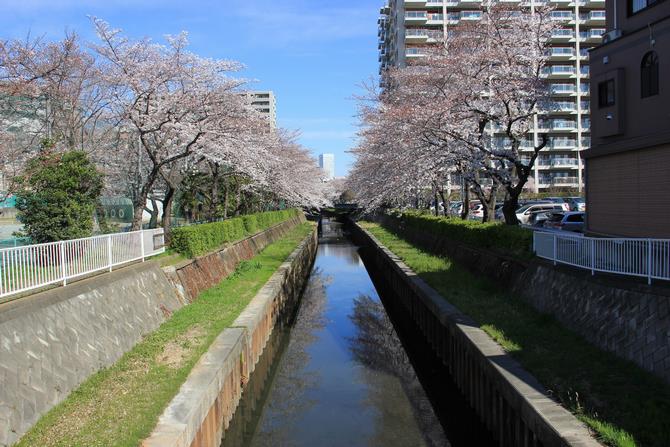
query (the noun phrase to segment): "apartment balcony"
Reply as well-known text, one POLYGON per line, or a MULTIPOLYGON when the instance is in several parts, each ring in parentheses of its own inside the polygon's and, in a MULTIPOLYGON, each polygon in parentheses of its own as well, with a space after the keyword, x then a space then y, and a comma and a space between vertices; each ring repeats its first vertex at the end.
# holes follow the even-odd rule
POLYGON ((482 12, 480 11, 461 11, 460 15, 460 19, 463 20, 481 20, 482 16, 482 12))
POLYGON ((574 150, 578 142, 574 139, 560 138, 555 138, 550 141, 549 145, 551 149, 556 150, 574 150))
POLYGON ((546 67, 542 70, 542 75, 547 78, 552 79, 568 79, 574 75, 575 75, 575 67, 566 65, 554 65, 546 67))
POLYGON ((578 178, 576 177, 554 177, 550 179, 550 184, 553 186, 578 186, 578 178))
POLYGON ((593 7, 600 7, 604 8, 605 6, 605 0, 585 0, 586 6, 593 7))
POLYGON ((551 132, 571 132, 576 130, 577 126, 576 122, 569 120, 554 120, 551 124, 551 132))
POLYGON ((426 43, 429 38, 429 30, 423 29, 415 29, 409 28, 405 30, 405 39, 406 43, 426 43))
POLYGON ((458 0, 458 6, 463 7, 480 7, 482 4, 482 0, 458 0))
POLYGON ((570 96, 576 94, 576 89, 574 85, 570 84, 555 84, 550 86, 550 91, 553 96, 570 96))
POLYGON ((604 25, 606 21, 606 12, 603 10, 595 10, 590 12, 589 11, 587 23, 592 24, 602 24, 604 25))
POLYGON ((551 40, 554 41, 567 42, 573 39, 575 36, 574 30, 570 29, 554 29, 551 35, 551 40))
POLYGON ((452 25, 458 24, 460 21, 460 14, 458 13, 448 13, 446 19, 447 24, 452 25))
POLYGON ((549 112, 552 113, 575 113, 577 110, 576 104, 573 102, 568 102, 558 101, 550 105, 549 112))
POLYGON ((426 11, 405 11, 405 22, 408 24, 426 24, 428 16, 426 11))
POLYGON ((575 50, 570 47, 554 47, 549 50, 549 54, 550 60, 558 61, 558 60, 562 61, 569 60, 575 55, 575 50))
POLYGON ((590 43, 600 43, 602 40, 602 36, 605 34, 606 30, 605 28, 594 28, 587 31, 579 34, 585 34, 585 35, 583 40, 590 43))
POLYGON ((425 3, 427 8, 434 7, 441 7, 444 5, 444 1, 442 0, 427 0, 425 3))
POLYGON ((406 8, 419 7, 425 7, 427 2, 426 0, 404 0, 404 4, 406 8))
POLYGON ((573 12, 568 11, 552 11, 550 16, 551 20, 563 22, 568 22, 573 21, 575 17, 573 12))
POLYGON ((405 54, 406 58, 411 59, 415 59, 420 58, 425 56, 425 53, 419 48, 406 48, 405 54))
POLYGON ((427 16, 427 24, 442 24, 444 21, 444 14, 438 13, 429 13, 427 16))
POLYGON ((550 161, 550 163, 548 167, 552 168, 575 169, 579 167, 579 161, 575 158, 555 158, 550 161))

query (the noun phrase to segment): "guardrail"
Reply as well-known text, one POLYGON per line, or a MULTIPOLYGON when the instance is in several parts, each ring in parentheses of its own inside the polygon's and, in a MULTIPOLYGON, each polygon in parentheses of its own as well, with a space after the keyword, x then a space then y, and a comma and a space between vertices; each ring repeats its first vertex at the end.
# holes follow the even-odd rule
POLYGON ((670 240, 664 239, 606 238, 594 238, 554 232, 535 231, 533 237, 533 247, 537 256, 554 262, 590 270, 593 276, 596 272, 602 272, 647 278, 649 285, 653 279, 670 280, 670 240))
POLYGON ((0 302, 5 301, 7 297, 49 285, 61 283, 64 287, 70 280, 96 272, 108 270, 112 271, 113 267, 136 261, 143 261, 147 258, 165 252, 163 228, 155 229, 105 235, 73 240, 0 249, 0 302))

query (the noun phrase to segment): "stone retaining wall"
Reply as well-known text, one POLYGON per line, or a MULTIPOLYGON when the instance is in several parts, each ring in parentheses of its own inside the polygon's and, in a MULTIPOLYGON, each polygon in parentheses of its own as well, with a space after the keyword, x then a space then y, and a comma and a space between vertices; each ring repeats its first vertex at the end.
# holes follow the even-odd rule
POLYGON ((635 279, 599 273, 593 276, 587 271, 559 265, 537 258, 529 262, 523 262, 489 251, 472 248, 451 240, 438 238, 428 232, 406 231, 400 228, 396 219, 385 216, 379 219, 382 225, 398 231, 411 242, 433 253, 444 254, 476 274, 482 274, 512 291, 513 295, 522 298, 540 312, 552 315, 565 326, 577 333, 599 348, 613 353, 621 358, 635 362, 639 366, 670 383, 670 289, 665 285, 655 284, 651 286, 635 279))
POLYGON ((546 391, 538 381, 526 371, 468 317, 460 312, 420 278, 394 254, 380 243, 373 235, 354 224, 353 233, 356 241, 371 251, 370 259, 374 266, 404 308, 449 370, 454 381, 471 406, 501 446, 598 446, 584 425, 565 409, 547 397, 546 391))
POLYGON ((235 412, 244 387, 253 372, 280 314, 285 306, 299 298, 315 257, 318 244, 316 228, 278 269, 229 328, 223 331, 193 369, 177 395, 165 410, 151 436, 142 443, 142 447, 219 447, 224 430, 228 427, 235 412))
POLYGON ((164 269, 169 278, 188 301, 192 302, 201 292, 214 286, 234 271, 239 262, 251 259, 268 245, 283 237, 292 229, 305 221, 304 215, 300 215, 278 224, 264 231, 228 246, 218 251, 204 255, 193 260, 189 260, 174 267, 169 267, 164 269))
POLYGON ((170 313, 181 307, 183 303, 156 263, 148 262, 126 267, 113 272, 51 290, 5 304, 0 309, 0 446, 12 445, 46 412, 65 398, 91 375, 102 368, 111 366, 143 337, 157 328, 170 313))
POLYGON ((299 216, 232 245, 220 251, 174 267, 161 269, 156 262, 138 263, 107 273, 22 298, 0 305, 0 446, 4 447, 15 442, 45 413, 64 399, 86 379, 101 369, 112 365, 146 335, 158 328, 173 312, 194 299, 201 291, 217 284, 235 270, 239 262, 251 258, 271 243, 279 239, 305 219, 299 216))

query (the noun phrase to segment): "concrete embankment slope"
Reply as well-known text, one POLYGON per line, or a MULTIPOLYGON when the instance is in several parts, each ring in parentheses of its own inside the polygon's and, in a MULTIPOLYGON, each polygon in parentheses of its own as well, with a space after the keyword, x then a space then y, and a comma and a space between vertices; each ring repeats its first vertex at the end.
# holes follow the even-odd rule
POLYGON ((268 245, 284 236, 304 220, 301 215, 211 254, 163 271, 156 262, 139 263, 97 276, 0 305, 0 446, 12 445, 44 414, 63 400, 91 375, 103 368, 111 366, 138 343, 142 338, 156 329, 175 311, 194 299, 201 290, 219 282, 230 274, 240 261, 249 259, 268 245), (190 275, 198 275, 196 280, 191 279, 190 275))
POLYGON ((224 429, 228 427, 238 405, 244 386, 253 372, 283 308, 299 299, 303 287, 308 277, 315 257, 318 244, 316 229, 310 234, 277 270, 230 327, 222 332, 192 370, 179 392, 164 412, 151 436, 142 443, 142 447, 219 447, 224 429))
POLYGON ((600 445, 590 434, 586 427, 569 412, 548 397, 545 389, 533 376, 526 371, 468 317, 463 314, 418 276, 393 253, 384 246, 370 233, 354 223, 352 227, 354 239, 368 250, 371 266, 394 293, 393 299, 397 299, 449 370, 453 380, 471 406, 501 446, 596 446, 600 445))

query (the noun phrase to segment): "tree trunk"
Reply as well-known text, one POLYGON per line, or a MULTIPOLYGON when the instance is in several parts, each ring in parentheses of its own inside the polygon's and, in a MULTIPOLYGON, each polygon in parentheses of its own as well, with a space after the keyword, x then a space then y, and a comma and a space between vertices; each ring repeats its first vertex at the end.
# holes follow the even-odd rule
POLYGON ((175 193, 175 188, 174 188, 168 184, 164 199, 163 200, 163 212, 161 220, 161 223, 164 230, 164 234, 165 244, 169 243, 171 234, 171 214, 175 193))
POLYGON ((131 231, 136 231, 142 228, 143 213, 146 206, 147 198, 158 175, 158 169, 154 168, 148 175, 145 183, 136 196, 133 205, 133 221, 131 227, 131 231))
POLYGON ((208 212, 208 220, 211 222, 216 220, 218 214, 219 196, 219 192, 220 168, 218 163, 213 162, 209 162, 210 168, 212 172, 211 197, 210 204, 208 212))
POLYGON ((438 192, 443 204, 443 215, 448 218, 449 208, 450 210, 449 188, 448 190, 446 196, 444 188, 438 188, 438 192))
POLYGON ((155 228, 157 227, 158 219, 158 208, 156 200, 152 197, 151 199, 152 209, 144 208, 150 213, 150 217, 149 228, 155 228))
POLYGON ((468 218, 469 214, 470 201, 469 198, 469 186, 467 181, 464 181, 464 184, 462 196, 462 203, 461 218, 462 220, 466 220, 468 218))
POLYGON ((223 219, 227 219, 228 215, 229 197, 229 186, 227 182, 224 186, 224 194, 223 215, 223 219))
POLYGON ((518 199, 519 195, 512 195, 510 194, 503 204, 503 212, 505 219, 505 223, 508 225, 518 225, 519 222, 516 216, 516 211, 519 207, 518 199))

